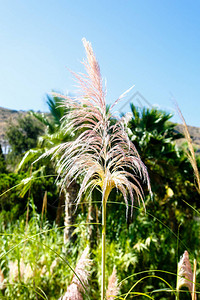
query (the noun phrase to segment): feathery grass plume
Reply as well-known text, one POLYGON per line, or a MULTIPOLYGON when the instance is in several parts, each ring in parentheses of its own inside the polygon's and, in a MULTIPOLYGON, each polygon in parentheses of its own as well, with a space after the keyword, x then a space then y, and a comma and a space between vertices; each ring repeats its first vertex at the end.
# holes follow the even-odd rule
POLYGON ((187 125, 182 113, 177 103, 175 101, 176 108, 181 119, 183 123, 183 125, 184 135, 186 139, 188 144, 188 148, 189 150, 187 153, 187 155, 193 169, 195 178, 196 180, 197 185, 196 187, 199 194, 200 192, 200 174, 197 165, 197 163, 194 150, 192 143, 192 139, 191 139, 187 125))
POLYGON ((65 100, 64 102, 67 109, 67 113, 65 118, 69 119, 66 130, 70 128, 75 133, 79 133, 78 137, 73 141, 64 143, 51 149, 46 154, 40 157, 52 154, 52 158, 57 156, 60 157, 57 161, 58 171, 63 181, 63 186, 71 179, 83 178, 77 199, 77 205, 86 191, 92 192, 96 187, 100 188, 102 195, 102 295, 101 299, 105 300, 105 248, 106 226, 106 204, 110 193, 114 187, 121 192, 128 209, 128 194, 130 197, 133 208, 134 197, 144 205, 144 196, 141 184, 141 181, 145 181, 150 191, 150 184, 147 170, 140 157, 134 145, 129 139, 125 129, 124 122, 120 119, 114 122, 111 110, 113 107, 126 93, 119 97, 110 108, 107 108, 105 99, 106 93, 101 75, 99 66, 90 43, 83 38, 83 42, 88 60, 83 62, 87 74, 79 74, 73 73, 79 85, 79 92, 77 96, 73 98, 56 94, 54 95, 65 100))
POLYGON ((192 296, 192 300, 196 300, 197 296, 196 295, 196 275, 197 263, 196 259, 194 259, 193 264, 193 283, 192 296))
POLYGON ((116 268, 114 266, 113 271, 110 277, 109 278, 108 285, 106 293, 106 299, 109 300, 113 300, 119 293, 120 289, 118 283, 116 268))
POLYGON ((19 278, 22 279, 24 275, 25 265, 22 259, 20 259, 19 263, 16 259, 13 263, 13 261, 9 261, 9 282, 15 282, 19 280, 19 278))
POLYGON ((5 281, 3 273, 1 269, 0 270, 0 290, 3 290, 5 287, 5 281))
POLYGON ((26 284, 30 279, 34 278, 34 273, 32 268, 30 264, 29 263, 25 265, 24 273, 24 277, 23 279, 26 284))
POLYGON ((71 283, 69 287, 68 285, 67 291, 65 295, 62 297, 58 299, 60 300, 83 300, 83 297, 76 284, 72 283, 71 283))
POLYGON ((48 277, 49 273, 47 269, 47 267, 48 266, 44 265, 41 270, 40 274, 41 278, 42 276, 46 276, 47 275, 48 277))
POLYGON ((91 264, 91 260, 89 258, 89 246, 87 246, 83 252, 77 264, 75 269, 75 273, 73 276, 73 278, 71 284, 68 286, 67 291, 64 296, 59 299, 61 300, 83 300, 82 292, 84 291, 82 284, 86 287, 88 286, 89 271, 88 268, 91 264), (77 274, 77 276, 74 275, 77 274))
POLYGON ((43 198, 42 212, 41 217, 42 221, 43 219, 44 212, 46 215, 47 209, 47 192, 46 190, 43 198))
POLYGON ((30 279, 34 277, 34 273, 32 269, 30 264, 25 264, 23 260, 21 259, 19 263, 16 259, 13 263, 13 261, 9 261, 9 281, 10 283, 15 282, 17 282, 19 279, 25 281, 23 282, 28 282, 30 279))
POLYGON ((53 261, 50 267, 50 272, 52 275, 54 271, 57 266, 58 266, 59 262, 59 258, 57 256, 53 261))
POLYGON ((97 185, 101 188, 103 196, 107 198, 111 190, 115 187, 122 193, 127 204, 128 204, 128 194, 129 192, 132 203, 136 194, 138 201, 143 200, 143 192, 139 181, 139 177, 144 179, 147 183, 150 190, 148 174, 145 166, 142 162, 135 147, 129 139, 122 122, 119 119, 116 124, 112 124, 112 118, 111 109, 106 109, 105 97, 106 93, 104 89, 98 63, 95 57, 90 43, 83 39, 83 43, 85 47, 87 58, 83 63, 88 74, 79 74, 73 73, 79 84, 79 95, 73 98, 61 95, 58 97, 64 98, 66 107, 70 108, 66 117, 69 121, 66 130, 70 127, 75 131, 82 132, 75 141, 67 142, 51 149, 46 155, 53 154, 53 157, 61 153, 61 157, 58 163, 59 173, 63 179, 63 183, 66 183, 68 178, 74 178, 83 177, 83 179, 77 200, 80 201, 83 194, 89 188, 91 192, 97 185))
MULTIPOLYGON (((188 288, 192 297, 193 291, 193 275, 190 262, 189 259, 189 255, 187 251, 184 251, 184 253, 180 260, 178 264, 177 285, 177 290, 179 293, 180 288, 184 286, 188 288)), ((196 299, 195 297, 194 299, 196 299)))

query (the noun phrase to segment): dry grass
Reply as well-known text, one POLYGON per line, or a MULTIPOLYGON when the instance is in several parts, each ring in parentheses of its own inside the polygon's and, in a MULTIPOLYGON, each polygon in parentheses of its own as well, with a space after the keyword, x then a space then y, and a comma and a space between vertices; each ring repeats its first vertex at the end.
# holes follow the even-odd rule
POLYGON ((86 289, 88 286, 89 270, 88 270, 91 264, 91 260, 89 258, 89 247, 87 246, 83 252, 77 264, 75 270, 75 274, 77 275, 73 275, 73 278, 71 284, 68 286, 67 291, 64 296, 59 299, 61 300, 83 300, 82 292, 84 292, 83 286, 83 284, 86 289))
MULTIPOLYGON (((177 291, 179 291, 183 286, 187 287, 191 294, 192 299, 196 300, 195 287, 195 282, 193 282, 195 276, 193 274, 191 266, 189 259, 189 255, 187 251, 185 251, 178 264, 178 270, 177 287, 177 291)), ((196 271, 195 269, 194 271, 196 271)))
POLYGON ((109 300, 114 300, 115 297, 118 296, 120 289, 118 283, 118 281, 116 269, 114 266, 113 271, 109 279, 108 284, 107 290, 106 293, 106 299, 109 300))
POLYGON ((180 109, 177 103, 175 103, 176 107, 176 108, 181 119, 183 124, 183 130, 185 138, 188 144, 188 148, 187 155, 193 169, 196 183, 196 187, 199 194, 200 192, 200 174, 197 165, 196 156, 195 158, 195 153, 191 137, 189 132, 188 127, 180 109))

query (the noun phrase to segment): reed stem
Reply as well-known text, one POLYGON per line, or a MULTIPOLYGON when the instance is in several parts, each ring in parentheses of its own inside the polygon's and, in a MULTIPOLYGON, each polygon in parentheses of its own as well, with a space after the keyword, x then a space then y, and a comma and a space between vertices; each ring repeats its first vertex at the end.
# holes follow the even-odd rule
POLYGON ((105 268, 106 250, 106 198, 104 195, 102 203, 102 272, 101 289, 101 300, 105 300, 105 268))
POLYGON ((196 259, 194 259, 193 268, 193 280, 192 295, 192 300, 196 300, 196 273, 197 263, 196 259))
POLYGON ((175 300, 179 300, 179 291, 178 286, 179 276, 178 263, 177 264, 177 276, 176 289, 176 296, 175 300))

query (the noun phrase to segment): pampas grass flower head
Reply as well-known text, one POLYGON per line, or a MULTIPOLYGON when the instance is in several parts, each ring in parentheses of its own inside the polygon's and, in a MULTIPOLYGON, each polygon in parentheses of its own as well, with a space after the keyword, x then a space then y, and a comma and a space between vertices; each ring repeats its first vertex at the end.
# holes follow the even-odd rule
POLYGON ((177 286, 177 290, 181 290, 179 289, 184 286, 188 288, 190 292, 192 292, 193 282, 193 275, 190 262, 189 259, 189 255, 187 251, 185 251, 178 264, 178 277, 177 286))
POLYGON ((139 203, 143 200, 144 195, 141 185, 141 181, 146 181, 150 191, 150 186, 149 179, 146 167, 142 162, 136 148, 130 140, 126 132, 123 120, 119 119, 113 122, 112 109, 114 106, 126 93, 119 97, 111 107, 107 108, 105 98, 106 92, 101 75, 99 66, 90 43, 83 38, 83 43, 86 52, 87 60, 82 61, 87 74, 79 74, 73 73, 79 87, 77 96, 71 97, 55 94, 53 95, 63 98, 65 107, 68 109, 65 117, 68 121, 66 131, 70 128, 74 133, 78 133, 78 137, 74 141, 67 142, 53 148, 41 157, 52 154, 52 159, 56 156, 58 156, 57 164, 58 172, 62 179, 63 187, 67 183, 78 178, 83 178, 77 200, 78 205, 84 193, 89 190, 91 193, 97 186, 102 192, 102 199, 107 200, 112 189, 115 188, 122 193, 128 209, 128 194, 130 197, 132 206, 135 196, 139 203))
POLYGON ((88 285, 88 281, 89 275, 90 273, 88 269, 90 266, 92 262, 89 258, 89 246, 87 246, 83 252, 77 264, 75 269, 75 273, 73 276, 71 284, 68 287, 66 292, 64 296, 59 299, 62 300, 83 300, 82 292, 84 291, 84 287, 86 288, 88 285))
POLYGON ((110 277, 109 276, 108 287, 106 293, 106 299, 109 300, 113 300, 119 293, 120 287, 119 289, 117 274, 116 269, 114 266, 113 271, 110 277))

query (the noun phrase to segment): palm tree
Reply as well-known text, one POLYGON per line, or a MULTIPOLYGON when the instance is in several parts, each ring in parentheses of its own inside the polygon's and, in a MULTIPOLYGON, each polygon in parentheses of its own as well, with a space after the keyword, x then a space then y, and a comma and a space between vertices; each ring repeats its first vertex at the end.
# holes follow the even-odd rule
POLYGON ((62 119, 64 116, 66 112, 66 109, 61 105, 62 103, 62 99, 58 97, 50 95, 46 95, 47 99, 46 102, 48 106, 50 113, 50 114, 48 117, 46 114, 42 113, 31 112, 42 124, 46 126, 46 133, 48 134, 52 134, 58 132, 62 125, 62 119))
POLYGON ((42 156, 51 155, 55 158, 58 157, 57 164, 59 173, 63 182, 64 187, 69 180, 75 180, 82 177, 82 181, 77 199, 77 204, 81 201, 82 195, 87 192, 91 194, 95 188, 100 189, 102 194, 102 276, 101 299, 105 299, 105 253, 106 230, 106 204, 111 191, 114 187, 121 192, 128 209, 128 194, 133 205, 135 196, 140 204, 144 196, 140 181, 144 180, 150 188, 147 170, 145 166, 142 162, 135 147, 129 139, 124 127, 124 123, 120 119, 113 125, 111 109, 114 105, 106 110, 105 93, 98 63, 95 57, 90 43, 83 39, 83 43, 86 51, 87 61, 83 61, 87 74, 82 75, 73 73, 80 86, 80 94, 74 98, 66 97, 56 94, 57 97, 62 97, 68 112, 66 116, 68 120, 67 128, 71 128, 75 134, 80 131, 79 136, 73 141, 67 142, 53 148, 42 156))
POLYGON ((163 180, 167 175, 171 175, 172 173, 177 171, 177 162, 179 155, 176 145, 175 141, 183 136, 175 130, 176 124, 170 122, 172 115, 163 111, 159 110, 155 108, 150 109, 144 108, 139 108, 131 104, 131 108, 132 114, 129 118, 128 123, 129 136, 136 146, 141 157, 148 169, 151 180, 155 187, 167 180, 163 180))
MULTIPOLYGON (((154 108, 150 109, 137 107, 131 104, 131 109, 132 113, 127 121, 127 125, 130 139, 134 142, 143 161, 147 167, 150 179, 152 183, 152 188, 156 201, 153 203, 149 202, 149 208, 154 216, 156 216, 159 208, 159 214, 163 209, 166 217, 168 214, 169 225, 173 231, 178 231, 178 221, 176 215, 176 208, 175 201, 179 201, 183 196, 187 180, 192 180, 186 175, 191 173, 187 159, 182 150, 177 147, 176 140, 183 137, 175 128, 176 124, 170 121, 172 114, 154 108)), ((180 207, 183 207, 182 202, 180 207)))

